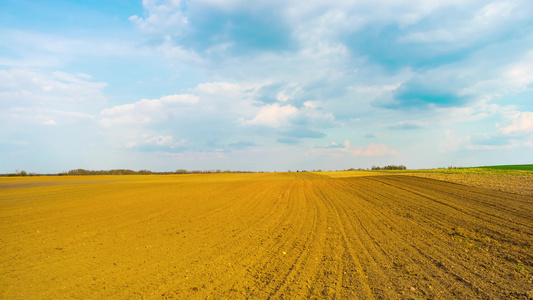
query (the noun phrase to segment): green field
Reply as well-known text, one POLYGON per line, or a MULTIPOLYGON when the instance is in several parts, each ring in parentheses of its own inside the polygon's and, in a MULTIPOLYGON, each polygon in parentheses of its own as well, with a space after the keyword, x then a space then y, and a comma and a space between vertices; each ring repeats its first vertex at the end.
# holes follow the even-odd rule
POLYGON ((514 170, 529 171, 533 171, 533 164, 527 164, 523 165, 507 165, 487 166, 478 167, 481 168, 493 169, 508 170, 514 170))
POLYGON ((433 169, 419 169, 397 170, 389 170, 371 171, 377 173, 383 172, 390 173, 433 173, 456 174, 473 174, 496 175, 524 176, 533 176, 533 164, 526 164, 524 165, 504 165, 492 166, 470 167, 453 167, 433 169))

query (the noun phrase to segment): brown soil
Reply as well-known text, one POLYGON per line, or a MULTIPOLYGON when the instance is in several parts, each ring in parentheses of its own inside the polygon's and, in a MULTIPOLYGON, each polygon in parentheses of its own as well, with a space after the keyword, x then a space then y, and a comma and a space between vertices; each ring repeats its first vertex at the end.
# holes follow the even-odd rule
POLYGON ((414 173, 410 176, 429 178, 471 186, 500 191, 525 195, 533 195, 533 176, 510 176, 502 175, 480 174, 453 174, 431 173, 414 173))
POLYGON ((58 178, 63 184, 37 185, 29 184, 0 189, 0 297, 5 299, 110 298, 133 299, 231 299, 240 298, 267 299, 526 299, 533 290, 533 197, 488 190, 429 179, 399 175, 332 179, 311 174, 293 175, 282 174, 146 176, 115 176, 113 182, 87 183, 104 177, 58 178))

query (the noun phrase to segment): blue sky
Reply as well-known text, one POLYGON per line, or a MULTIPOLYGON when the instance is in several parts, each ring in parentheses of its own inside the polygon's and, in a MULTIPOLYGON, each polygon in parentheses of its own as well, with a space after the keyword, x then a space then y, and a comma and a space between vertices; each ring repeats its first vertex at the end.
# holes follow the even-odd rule
POLYGON ((235 0, 55 1, 3 0, 0 4, 0 174, 23 169, 29 172, 52 173, 78 168, 93 169, 123 168, 168 171, 179 169, 221 169, 263 171, 364 168, 374 165, 403 164, 410 168, 533 163, 533 2, 525 0, 493 1, 469 0, 415 1, 249 1, 235 0))

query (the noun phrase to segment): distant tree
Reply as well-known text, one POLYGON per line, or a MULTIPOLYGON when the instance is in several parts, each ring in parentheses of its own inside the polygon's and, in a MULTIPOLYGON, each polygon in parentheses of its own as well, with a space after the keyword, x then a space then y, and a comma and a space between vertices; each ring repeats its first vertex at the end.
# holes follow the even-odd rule
POLYGON ((389 165, 382 167, 376 166, 372 166, 371 170, 406 170, 407 168, 403 165, 395 166, 397 165, 389 165))

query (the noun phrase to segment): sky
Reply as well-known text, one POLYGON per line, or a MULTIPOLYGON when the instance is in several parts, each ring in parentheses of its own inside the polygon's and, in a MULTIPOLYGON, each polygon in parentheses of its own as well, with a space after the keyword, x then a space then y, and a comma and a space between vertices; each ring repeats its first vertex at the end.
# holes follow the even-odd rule
POLYGON ((507 0, 494 1, 472 0, 353 0, 349 1, 209 0, 116 0, 1 0, 0 5, 0 174, 22 170, 40 173, 54 173, 77 169, 146 169, 154 171, 195 170, 246 170, 253 171, 338 170, 395 164, 415 168, 533 163, 533 0, 507 0))

